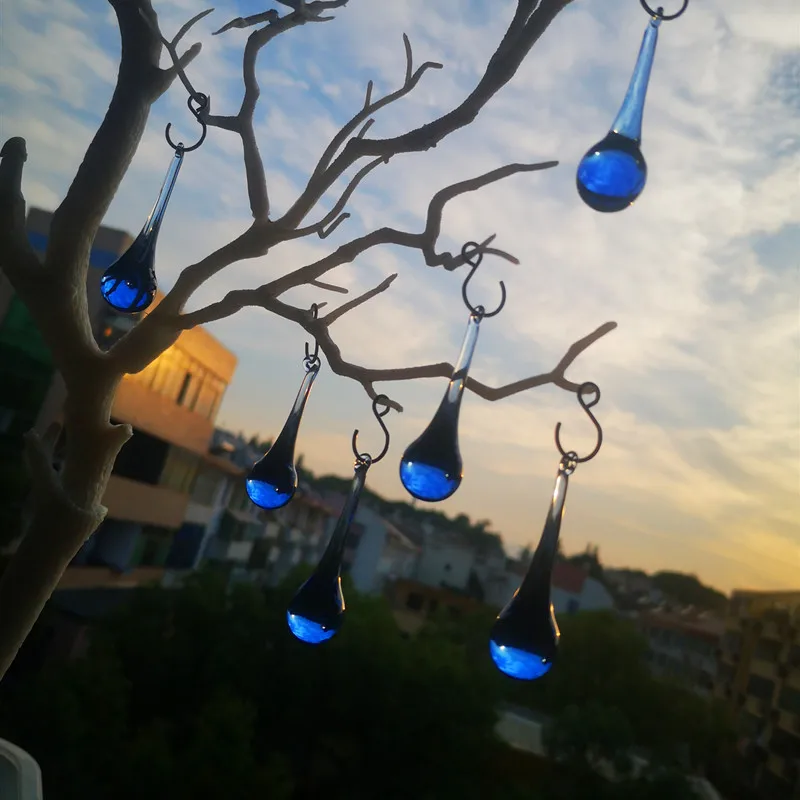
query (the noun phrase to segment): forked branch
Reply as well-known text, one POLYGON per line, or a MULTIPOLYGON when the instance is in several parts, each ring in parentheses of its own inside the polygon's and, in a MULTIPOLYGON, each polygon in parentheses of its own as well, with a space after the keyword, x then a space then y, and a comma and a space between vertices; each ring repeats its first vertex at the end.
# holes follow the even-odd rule
POLYGON ((245 49, 243 63, 244 96, 238 113, 232 117, 217 117, 209 115, 206 119, 207 124, 238 133, 242 140, 248 194, 253 218, 258 223, 266 223, 269 218, 270 206, 265 171, 255 135, 253 117, 260 94, 260 88, 256 73, 256 65, 259 52, 264 46, 278 35, 308 22, 331 20, 331 16, 323 16, 324 12, 345 6, 348 0, 313 0, 309 2, 299 0, 295 3, 283 3, 293 9, 292 13, 282 16, 275 10, 234 19, 216 31, 215 35, 234 29, 245 28, 265 23, 264 27, 260 28, 249 35, 245 49))

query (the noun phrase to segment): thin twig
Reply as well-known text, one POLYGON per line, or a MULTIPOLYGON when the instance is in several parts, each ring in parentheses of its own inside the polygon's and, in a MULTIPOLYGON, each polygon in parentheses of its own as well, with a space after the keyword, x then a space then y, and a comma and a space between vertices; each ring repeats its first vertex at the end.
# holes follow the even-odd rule
MULTIPOLYGON (((177 75, 190 95, 195 99, 201 94, 197 92, 186 74, 185 69, 187 62, 186 54, 179 56, 177 52, 177 47, 184 35, 199 21, 214 11, 214 8, 210 8, 197 14, 183 25, 172 40, 167 39, 160 30, 157 24, 140 8, 140 14, 148 25, 159 38, 167 51, 173 63, 172 71, 177 75)), ((200 44, 195 44, 190 50, 194 48, 199 52, 200 44)))
POLYGON ((339 199, 329 212, 318 222, 303 228, 298 228, 291 234, 291 238, 300 238, 315 233, 320 234, 320 238, 326 238, 342 222, 351 215, 341 213, 348 201, 364 178, 379 165, 388 163, 388 159, 379 158, 371 161, 361 168, 354 176, 347 186, 339 199))
POLYGON ((381 293, 387 290, 397 277, 397 272, 386 278, 377 286, 335 309, 326 315, 323 319, 324 323, 329 326, 343 315, 356 308, 381 293))
POLYGON ((373 81, 369 81, 367 86, 365 102, 361 110, 348 121, 335 135, 323 153, 311 177, 311 182, 325 171, 340 148, 360 124, 366 123, 364 127, 359 133, 357 138, 363 137, 373 121, 368 119, 373 114, 382 108, 410 93, 415 87, 426 71, 430 69, 443 69, 443 64, 436 62, 426 62, 412 74, 412 54, 410 42, 405 32, 403 38, 406 55, 406 75, 403 85, 397 90, 372 103, 373 81))

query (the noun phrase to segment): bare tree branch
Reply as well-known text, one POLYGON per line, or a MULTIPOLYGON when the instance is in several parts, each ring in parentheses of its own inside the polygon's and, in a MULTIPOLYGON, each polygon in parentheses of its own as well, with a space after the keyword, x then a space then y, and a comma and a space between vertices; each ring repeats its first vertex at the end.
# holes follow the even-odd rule
POLYGON ((373 80, 368 82, 365 101, 362 109, 345 124, 334 137, 322 155, 312 175, 312 179, 321 174, 330 164, 333 158, 347 139, 360 124, 365 123, 357 138, 362 137, 375 120, 368 119, 371 115, 393 102, 407 95, 414 89, 425 72, 430 69, 443 69, 443 64, 436 62, 426 62, 418 68, 412 75, 413 59, 410 41, 407 35, 403 32, 403 39, 406 57, 406 73, 404 83, 399 89, 372 103, 373 80))
POLYGON ((30 245, 25 229, 26 205, 21 186, 24 163, 27 159, 27 149, 25 140, 20 137, 13 137, 5 142, 0 153, 0 267, 12 283, 25 296, 29 293, 36 275, 41 272, 41 263, 30 245))
POLYGON ((327 238, 337 226, 351 215, 341 213, 350 198, 361 182, 373 169, 382 164, 388 163, 388 159, 378 158, 368 163, 357 172, 347 186, 339 199, 329 212, 318 222, 304 228, 298 228, 291 234, 291 238, 299 238, 315 233, 319 234, 321 238, 327 238))
POLYGON ((142 10, 140 13, 155 35, 157 35, 172 59, 173 65, 166 73, 173 76, 177 74, 189 94, 193 97, 197 97, 199 93, 194 88, 185 72, 185 66, 199 53, 201 45, 195 44, 182 57, 177 54, 177 47, 184 35, 198 22, 206 16, 214 11, 213 7, 197 14, 183 25, 172 40, 168 40, 161 32, 157 25, 142 10))
POLYGON ((397 273, 394 273, 382 281, 379 285, 337 308, 332 311, 324 317, 324 323, 329 326, 338 319, 345 314, 359 306, 388 289, 397 277, 397 273))
POLYGON ((217 34, 235 28, 243 28, 266 22, 265 26, 251 33, 246 43, 243 61, 243 77, 245 92, 239 111, 234 118, 225 118, 225 124, 219 125, 221 118, 208 116, 206 122, 238 133, 242 139, 246 178, 251 211, 256 222, 266 222, 269 218, 270 206, 265 171, 255 135, 253 118, 260 91, 256 70, 257 57, 262 47, 281 33, 311 21, 324 21, 332 18, 321 16, 322 12, 344 6, 348 0, 314 0, 291 6, 295 11, 282 17, 275 11, 234 19, 218 30, 217 34))
MULTIPOLYGON (((135 371, 127 360, 133 351, 141 351, 140 338, 147 338, 148 325, 173 326, 177 331, 225 318, 248 306, 259 306, 295 287, 316 282, 329 271, 350 262, 373 247, 388 244, 420 249, 430 267, 444 265, 449 271, 465 264, 461 254, 436 253, 435 247, 441 228, 441 217, 447 202, 464 193, 478 189, 516 173, 534 171, 554 166, 557 162, 530 165, 513 164, 442 189, 433 196, 427 212, 425 229, 419 234, 386 227, 378 229, 344 244, 320 260, 256 288, 229 292, 222 300, 190 313, 177 316, 191 292, 208 277, 239 258, 256 256, 263 241, 259 233, 251 228, 235 242, 216 252, 203 261, 184 269, 175 286, 158 308, 125 336, 109 352, 110 357, 122 359, 125 371, 135 371)), ((504 251, 486 246, 491 238, 481 246, 484 253, 498 256, 517 264, 517 259, 504 251)))
MULTIPOLYGON (((340 349, 330 336, 328 318, 310 319, 304 309, 298 309, 274 298, 265 301, 264 306, 267 310, 299 324, 311 335, 315 337, 326 357, 330 367, 335 373, 358 381, 373 400, 376 395, 374 383, 403 381, 434 377, 451 378, 454 367, 449 361, 410 367, 390 369, 373 369, 359 366, 347 361, 342 357, 340 349)), ((465 388, 488 401, 497 401, 532 388, 551 383, 569 391, 577 392, 581 384, 566 379, 565 373, 579 355, 595 342, 617 327, 617 322, 607 322, 569 347, 568 351, 553 370, 499 387, 491 387, 468 376, 465 388)), ((404 410, 397 402, 391 401, 390 406, 399 411, 404 410)))
MULTIPOLYGON (((436 146, 446 136, 474 121, 480 111, 497 91, 511 79, 529 51, 556 16, 572 0, 521 0, 517 0, 517 11, 499 47, 490 60, 483 77, 473 91, 459 106, 435 120, 407 133, 388 139, 368 139, 364 137, 354 137, 349 140, 340 154, 326 167, 314 173, 304 191, 281 221, 288 226, 297 225, 339 177, 359 158, 380 156, 389 157, 402 153, 423 151, 436 146)), ((365 118, 363 111, 357 116, 360 122, 365 118)))
POLYGON ((321 281, 314 280, 310 281, 308 285, 336 293, 346 294, 350 291, 346 288, 342 287, 332 284, 321 281))

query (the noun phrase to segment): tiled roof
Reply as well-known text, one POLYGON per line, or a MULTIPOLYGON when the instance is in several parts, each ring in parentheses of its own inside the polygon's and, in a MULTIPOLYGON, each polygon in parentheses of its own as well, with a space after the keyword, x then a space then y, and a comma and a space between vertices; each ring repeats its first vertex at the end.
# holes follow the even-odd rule
POLYGON ((562 590, 571 594, 581 594, 585 581, 588 577, 586 572, 576 565, 566 562, 557 562, 554 567, 552 578, 552 586, 562 590))

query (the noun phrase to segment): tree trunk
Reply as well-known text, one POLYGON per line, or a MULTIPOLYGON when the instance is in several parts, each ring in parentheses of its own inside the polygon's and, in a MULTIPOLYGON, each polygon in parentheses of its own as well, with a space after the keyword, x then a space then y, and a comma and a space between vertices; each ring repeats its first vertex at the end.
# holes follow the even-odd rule
POLYGON ((79 392, 68 395, 65 412, 66 454, 61 474, 57 474, 52 466, 52 453, 33 430, 26 435, 26 456, 32 484, 33 511, 28 528, 17 550, 0 579, 0 680, 4 676, 72 559, 104 519, 107 510, 101 503, 116 457, 132 432, 129 425, 111 425, 110 412, 119 377, 100 382, 95 378, 91 393, 79 392))

